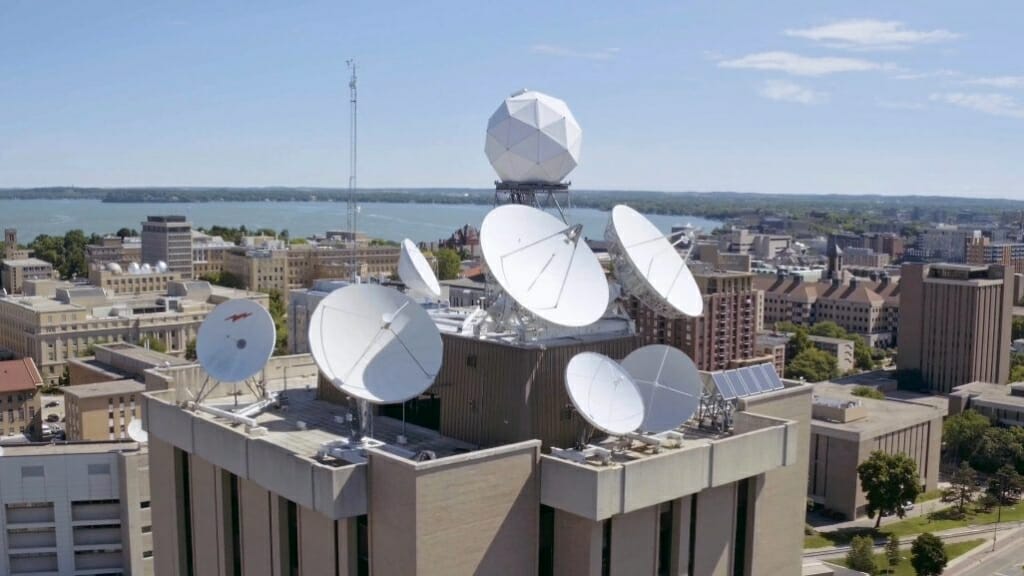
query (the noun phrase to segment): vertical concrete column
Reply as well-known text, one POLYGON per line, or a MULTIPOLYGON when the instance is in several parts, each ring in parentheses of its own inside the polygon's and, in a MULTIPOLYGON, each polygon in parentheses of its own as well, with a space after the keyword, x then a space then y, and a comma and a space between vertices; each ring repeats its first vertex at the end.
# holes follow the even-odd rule
POLYGON ((555 510, 554 531, 554 573, 564 576, 601 576, 603 523, 590 520, 559 510, 555 510))
POLYGON ((186 572, 183 565, 184 551, 181 545, 188 544, 180 541, 177 501, 188 487, 182 485, 180 475, 175 463, 175 450, 173 446, 151 436, 149 440, 149 462, 151 478, 159 479, 164 484, 163 489, 152 490, 151 503, 153 526, 152 536, 153 544, 153 566, 155 576, 177 576, 186 572))
POLYGON ((690 538, 690 524, 693 500, 691 496, 687 496, 673 502, 672 529, 673 538, 672 542, 671 565, 670 573, 674 576, 694 576, 689 574, 690 538))
POLYGON ((219 504, 220 486, 218 470, 215 466, 192 454, 190 459, 192 536, 194 555, 194 576, 223 576, 223 544, 221 540, 222 532, 218 528, 221 509, 219 504))
POLYGON ((658 533, 658 506, 652 506, 624 514, 615 516, 612 521, 611 538, 611 567, 610 572, 612 576, 653 575, 656 569, 658 533))
POLYGON ((694 570, 695 576, 727 576, 731 573, 735 524, 736 483, 732 483, 704 490, 697 499, 697 524, 699 528, 695 540, 695 557, 694 570))
POLYGON ((299 540, 300 570, 303 576, 335 576, 335 567, 336 557, 334 551, 335 526, 333 521, 319 513, 299 505, 298 509, 299 531, 301 536, 299 540))
POLYGON ((241 544, 244 551, 242 558, 243 573, 247 576, 273 576, 272 566, 273 564, 271 526, 270 497, 267 491, 247 480, 239 478, 239 500, 241 511, 241 544))
POLYGON ((335 521, 337 532, 337 552, 338 576, 353 576, 357 575, 358 555, 357 532, 356 518, 346 518, 335 521))

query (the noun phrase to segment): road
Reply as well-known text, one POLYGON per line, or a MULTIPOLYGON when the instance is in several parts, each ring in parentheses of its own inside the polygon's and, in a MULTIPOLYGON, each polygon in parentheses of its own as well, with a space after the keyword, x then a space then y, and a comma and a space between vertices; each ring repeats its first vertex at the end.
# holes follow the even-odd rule
POLYGON ((1024 548, 1021 544, 1024 531, 1019 530, 1004 540, 998 540, 996 552, 990 552, 991 542, 985 542, 986 552, 969 558, 961 565, 955 565, 946 572, 946 576, 1018 576, 1022 574, 1021 567, 1024 563, 1024 548))

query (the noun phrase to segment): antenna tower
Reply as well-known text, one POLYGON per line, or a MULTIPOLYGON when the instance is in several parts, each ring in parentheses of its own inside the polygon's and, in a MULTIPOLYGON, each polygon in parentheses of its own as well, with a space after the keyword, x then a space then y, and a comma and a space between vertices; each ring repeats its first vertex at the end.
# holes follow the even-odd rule
POLYGON ((351 259, 350 263, 351 279, 355 281, 359 273, 358 266, 356 235, 357 231, 358 207, 356 199, 357 177, 357 62, 353 59, 349 59, 345 61, 350 71, 350 171, 347 207, 348 227, 351 250, 351 259))

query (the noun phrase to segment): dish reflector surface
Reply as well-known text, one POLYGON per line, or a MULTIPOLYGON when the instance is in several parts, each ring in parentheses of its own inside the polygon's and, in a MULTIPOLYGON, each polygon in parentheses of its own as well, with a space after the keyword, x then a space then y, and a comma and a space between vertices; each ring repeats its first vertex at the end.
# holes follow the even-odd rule
POLYGON ((641 424, 644 418, 644 405, 639 391, 628 373, 615 361, 601 354, 590 352, 584 352, 572 357, 566 369, 566 388, 572 403, 583 418, 591 425, 611 435, 622 435, 635 431, 641 424))
POLYGON ((643 431, 657 433, 673 429, 690 419, 699 407, 703 385, 697 367, 687 355, 678 349, 664 345, 649 345, 633 351, 622 361, 622 367, 631 376, 643 399, 646 414, 640 427, 643 431))
POLYGON ((628 205, 616 205, 613 210, 605 235, 614 266, 616 276, 629 294, 637 297, 649 308, 662 316, 675 317, 682 315, 697 317, 703 313, 703 298, 690 270, 675 248, 661 231, 645 217, 628 205))
POLYGON ((253 300, 235 299, 220 304, 210 313, 201 325, 198 332, 196 349, 198 361, 211 377, 222 382, 241 382, 254 375, 262 369, 272 355, 276 340, 276 331, 273 320, 268 311, 253 300))
POLYGON ((441 298, 441 289, 437 278, 425 257, 416 245, 410 239, 406 239, 402 242, 397 271, 402 281, 410 290, 437 298, 441 298))
POLYGON ((136 418, 129 423, 126 431, 129 437, 137 442, 143 443, 148 442, 148 433, 143 429, 141 420, 136 418))
POLYGON ((318 366, 334 385, 349 395, 377 404, 390 404, 403 402, 419 395, 431 385, 440 369, 442 358, 442 341, 436 326, 425 311, 412 299, 396 290, 375 285, 359 284, 335 290, 320 303, 311 317, 309 329, 310 350, 318 366))
POLYGON ((608 305, 608 291, 604 273, 598 260, 584 240, 579 226, 570 226, 550 214, 529 206, 509 204, 491 210, 481 225, 480 243, 483 255, 491 273, 507 294, 522 306, 540 318, 561 326, 580 327, 592 324, 602 317, 608 305))

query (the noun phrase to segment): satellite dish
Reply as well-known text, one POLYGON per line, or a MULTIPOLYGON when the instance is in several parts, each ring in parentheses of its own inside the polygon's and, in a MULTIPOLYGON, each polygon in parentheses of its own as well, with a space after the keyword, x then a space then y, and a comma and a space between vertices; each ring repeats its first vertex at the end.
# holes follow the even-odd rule
POLYGON ((309 328, 310 351, 320 369, 335 386, 351 396, 377 404, 401 403, 417 396, 429 388, 440 370, 442 358, 442 343, 439 331, 425 310, 412 299, 396 290, 376 285, 356 284, 333 291, 317 306, 311 318, 309 328))
POLYGON ((168 265, 166 262, 162 261, 158 261, 155 266, 155 270, 159 273, 166 273, 168 270, 168 265))
POLYGON ((200 326, 197 337, 196 351, 198 360, 206 372, 218 382, 241 382, 255 375, 267 363, 273 352, 276 341, 276 329, 272 318, 267 310, 254 301, 243 299, 233 299, 218 305, 207 317, 200 326))
POLYGON ((538 317, 561 326, 580 327, 594 323, 602 317, 608 305, 608 292, 604 272, 598 260, 582 237, 580 225, 570 226, 550 214, 529 206, 509 204, 494 209, 487 214, 481 226, 480 243, 484 258, 492 275, 510 297, 538 317))
POLYGON ((122 274, 123 270, 121 266, 116 262, 111 262, 107 264, 108 271, 117 274, 122 274))
POLYGON ((441 289, 436 276, 425 257, 414 243, 406 238, 402 243, 398 267, 398 274, 402 281, 410 290, 436 298, 441 298, 441 289))
POLYGON ((566 369, 566 389, 573 404, 581 416, 591 425, 611 435, 625 435, 638 429, 644 419, 644 404, 641 395, 629 374, 615 361, 601 354, 590 352, 584 352, 576 355, 571 359, 566 369))
POLYGON ((622 367, 631 376, 643 399, 645 414, 640 428, 644 431, 657 433, 673 429, 690 419, 699 407, 703 385, 697 367, 687 355, 678 349, 664 345, 649 345, 633 351, 622 362, 622 367))
POLYGON ((128 270, 129 274, 137 274, 139 273, 141 269, 138 263, 136 262, 131 262, 129 265, 128 270))
POLYGON ((617 205, 613 209, 605 234, 616 277, 630 295, 635 296, 658 315, 670 318, 676 318, 682 315, 697 317, 703 313, 703 298, 690 270, 683 259, 661 231, 645 217, 632 208, 625 205, 617 205))
POLYGON ((144 443, 148 442, 148 434, 142 427, 142 421, 137 418, 131 421, 127 427, 127 435, 133 440, 137 442, 144 443))

